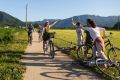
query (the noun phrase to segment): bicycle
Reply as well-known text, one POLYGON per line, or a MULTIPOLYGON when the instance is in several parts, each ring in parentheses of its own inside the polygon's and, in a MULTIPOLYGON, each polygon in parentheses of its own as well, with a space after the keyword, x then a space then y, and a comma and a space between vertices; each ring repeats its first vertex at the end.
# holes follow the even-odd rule
MULTIPOLYGON (((83 60, 84 57, 85 59, 84 55, 81 55, 83 54, 86 53, 87 53, 88 56, 87 57, 90 55, 92 56, 92 52, 89 52, 89 49, 90 51, 92 47, 93 46, 84 44, 80 46, 79 45, 77 49, 76 46, 72 46, 75 45, 71 42, 65 41, 70 44, 68 47, 63 47, 56 50, 54 50, 54 52, 59 51, 65 51, 69 52, 73 50, 79 52, 79 56, 78 54, 78 56, 82 57, 82 59, 78 61, 77 59, 77 63, 81 63, 81 61, 83 65, 92 66, 96 66, 99 71, 100 69, 100 73, 101 72, 108 76, 112 78, 120 78, 120 61, 115 60, 117 61, 115 61, 111 60, 113 61, 109 60, 104 60, 100 58, 97 58, 93 61, 88 60, 88 61, 83 60), (81 52, 80 50, 82 48, 83 48, 81 52), (83 53, 81 54, 80 53, 83 53)), ((111 43, 110 39, 108 38, 110 42, 111 43)), ((106 43, 108 42, 107 40, 106 43)), ((110 49, 111 51, 111 48, 110 49)))
POLYGON ((47 41, 43 41, 43 47, 44 55, 45 55, 47 51, 48 53, 48 48, 49 50, 49 52, 52 59, 53 59, 55 54, 54 51, 54 45, 53 40, 55 33, 56 32, 52 32, 47 34, 45 34, 49 36, 49 39, 47 41))
POLYGON ((106 47, 110 46, 107 53, 108 60, 104 60, 100 58, 96 58, 96 60, 94 61, 84 61, 84 63, 85 63, 90 66, 91 66, 91 64, 96 66, 101 72, 110 77, 114 79, 119 78, 120 78, 120 55, 119 57, 120 53, 120 49, 114 46, 111 42, 110 37, 112 34, 111 32, 110 34, 107 38, 107 41, 105 41, 106 46, 104 47, 106 47))
POLYGON ((89 44, 83 44, 79 46, 78 45, 77 52, 77 57, 80 59, 88 59, 92 57, 94 55, 90 54, 92 53, 92 46, 89 44))

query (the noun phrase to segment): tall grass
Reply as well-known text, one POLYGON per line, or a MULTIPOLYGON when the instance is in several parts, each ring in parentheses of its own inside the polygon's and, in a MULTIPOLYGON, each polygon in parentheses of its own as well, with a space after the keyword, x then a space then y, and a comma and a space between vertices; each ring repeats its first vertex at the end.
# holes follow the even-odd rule
POLYGON ((27 43, 27 34, 25 30, 21 29, 14 28, 8 29, 6 29, 0 28, 0 80, 20 80, 22 79, 22 75, 24 71, 25 73, 25 67, 20 64, 21 57, 24 52, 25 47, 26 49, 27 43))

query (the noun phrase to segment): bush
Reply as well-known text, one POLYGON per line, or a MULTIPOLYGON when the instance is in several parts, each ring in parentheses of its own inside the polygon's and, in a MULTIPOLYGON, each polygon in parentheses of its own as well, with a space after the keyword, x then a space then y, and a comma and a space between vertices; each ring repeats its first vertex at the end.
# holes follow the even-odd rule
POLYGON ((0 30, 0 43, 7 43, 13 40, 14 40, 14 32, 10 30, 2 30, 4 29, 0 30))

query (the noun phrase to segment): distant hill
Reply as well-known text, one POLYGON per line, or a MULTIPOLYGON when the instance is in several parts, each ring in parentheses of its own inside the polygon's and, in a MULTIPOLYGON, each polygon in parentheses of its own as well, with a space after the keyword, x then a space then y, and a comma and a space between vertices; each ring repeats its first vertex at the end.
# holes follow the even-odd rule
POLYGON ((24 24, 25 23, 20 20, 4 12, 0 11, 0 26, 23 26, 24 24))
MULTIPOLYGON (((59 20, 59 22, 53 27, 56 28, 73 28, 73 25, 71 23, 72 17, 74 20, 75 21, 79 21, 83 24, 81 25, 86 25, 86 20, 89 18, 95 20, 98 26, 104 27, 105 26, 109 27, 113 27, 118 21, 119 16, 111 16, 105 17, 93 15, 81 15, 79 16, 74 16, 69 18, 63 19, 45 19, 41 21, 35 21, 32 23, 36 23, 36 22, 41 24, 43 26, 46 21, 49 21, 51 23, 57 20, 59 20)), ((4 12, 0 11, 0 27, 2 25, 3 26, 7 26, 5 25, 12 26, 25 26, 25 22, 23 22, 20 20, 4 12)))
MULTIPOLYGON (((72 28, 74 26, 71 23, 72 18, 74 19, 74 21, 80 21, 82 23, 82 25, 86 25, 86 21, 89 18, 95 20, 98 26, 102 26, 103 27, 103 26, 107 26, 107 27, 113 27, 115 23, 116 24, 118 20, 118 16, 108 16, 109 17, 95 16, 95 15, 80 15, 80 16, 74 16, 75 17, 67 18, 67 19, 62 19, 61 20, 59 19, 59 22, 54 26, 55 28, 72 28)), ((45 23, 45 21, 50 21, 50 22, 55 21, 55 19, 45 19, 46 20, 40 21, 41 24, 44 24, 45 23)), ((57 19, 56 20, 57 20, 57 19)))

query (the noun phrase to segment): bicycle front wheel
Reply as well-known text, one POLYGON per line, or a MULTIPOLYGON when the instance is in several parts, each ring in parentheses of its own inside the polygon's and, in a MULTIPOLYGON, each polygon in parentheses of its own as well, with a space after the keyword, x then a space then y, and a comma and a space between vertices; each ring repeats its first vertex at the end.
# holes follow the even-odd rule
POLYGON ((108 59, 111 61, 120 61, 120 49, 116 47, 113 47, 109 49, 108 52, 108 59))
POLYGON ((77 57, 81 59, 87 59, 91 57, 92 57, 92 47, 89 45, 82 45, 78 47, 77 52, 77 57))
POLYGON ((54 50, 54 46, 53 42, 50 42, 50 55, 53 60, 55 54, 54 50))
POLYGON ((108 75, 107 76, 114 79, 116 78, 120 78, 120 63, 115 62, 117 63, 114 62, 108 61, 101 59, 96 59, 96 63, 95 61, 97 67, 104 75, 104 76, 108 75))

